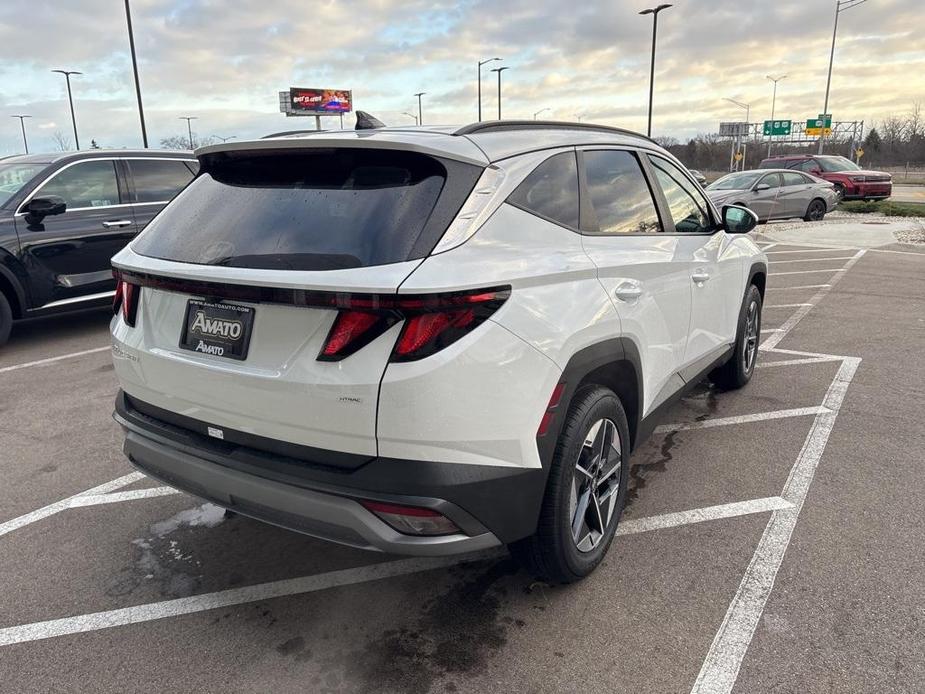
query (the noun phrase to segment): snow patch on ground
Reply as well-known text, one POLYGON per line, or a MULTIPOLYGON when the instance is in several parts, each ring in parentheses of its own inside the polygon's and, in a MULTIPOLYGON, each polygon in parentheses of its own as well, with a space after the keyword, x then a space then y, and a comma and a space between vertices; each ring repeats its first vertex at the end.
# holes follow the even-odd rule
POLYGON ((200 506, 182 511, 167 519, 156 523, 151 526, 151 531, 157 538, 162 538, 182 527, 200 527, 213 528, 223 522, 225 512, 223 508, 213 504, 207 503, 200 506))

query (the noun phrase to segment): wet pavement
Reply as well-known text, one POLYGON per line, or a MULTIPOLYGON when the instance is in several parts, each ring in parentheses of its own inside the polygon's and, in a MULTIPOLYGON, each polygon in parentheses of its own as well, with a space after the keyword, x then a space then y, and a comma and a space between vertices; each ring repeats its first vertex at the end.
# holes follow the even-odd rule
POLYGON ((121 433, 110 417, 116 385, 110 363, 106 314, 98 312, 19 325, 0 358, 0 692, 429 692, 913 692, 925 690, 925 473, 925 431, 920 423, 925 391, 925 257, 844 247, 786 245, 769 234, 760 237, 772 261, 759 372, 745 390, 725 394, 704 383, 678 404, 632 460, 630 500, 619 533, 603 566, 576 586, 549 587, 518 568, 502 551, 458 562, 403 559, 336 546, 237 516, 133 474, 120 451, 121 433), (56 356, 65 358, 21 368, 9 368, 56 356))

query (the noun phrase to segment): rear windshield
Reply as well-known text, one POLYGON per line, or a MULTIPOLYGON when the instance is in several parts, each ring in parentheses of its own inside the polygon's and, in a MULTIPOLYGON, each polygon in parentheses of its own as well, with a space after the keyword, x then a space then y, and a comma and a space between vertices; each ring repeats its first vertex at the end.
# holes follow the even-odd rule
POLYGON ((201 173, 191 185, 159 214, 131 246, 138 254, 187 263, 284 270, 329 270, 380 265, 424 257, 432 250, 471 190, 481 170, 477 167, 412 152, 383 149, 314 148, 295 152, 231 152, 205 156, 201 173))

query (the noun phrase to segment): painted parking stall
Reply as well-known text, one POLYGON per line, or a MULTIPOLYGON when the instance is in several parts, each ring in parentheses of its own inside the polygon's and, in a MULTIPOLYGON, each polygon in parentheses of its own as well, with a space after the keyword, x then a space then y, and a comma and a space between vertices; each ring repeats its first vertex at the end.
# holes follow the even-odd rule
MULTIPOLYGON (((398 559, 337 547, 236 517, 126 470, 101 480, 93 454, 118 440, 116 426, 97 418, 102 446, 87 453, 85 482, 0 522, 0 549, 7 559, 2 572, 9 593, 0 614, 0 690, 75 689, 82 677, 96 676, 102 690, 207 688, 230 672, 240 689, 291 688, 296 681, 316 691, 566 690, 569 683, 611 682, 610 690, 732 692, 749 667, 750 649, 812 490, 814 479, 831 463, 825 455, 863 362, 858 354, 817 350, 798 338, 865 257, 863 249, 794 246, 763 241, 771 262, 758 375, 745 391, 723 395, 703 386, 676 407, 634 459, 633 496, 606 564, 587 581, 565 589, 537 585, 496 551, 449 559, 398 559), (85 655, 102 647, 133 669, 133 681, 100 670, 85 655), (172 672, 156 665, 187 660, 193 638, 199 645, 199 672, 172 672), (635 656, 628 659, 613 640, 593 638, 604 626, 636 642, 635 656), (114 590, 115 579, 129 562, 134 590, 114 590), (40 665, 53 651, 63 666, 54 673, 40 665), (55 566, 70 568, 65 579, 51 575, 55 566)), ((27 389, 26 373, 58 381, 106 362, 105 332, 99 345, 3 366, 0 377, 27 389)))

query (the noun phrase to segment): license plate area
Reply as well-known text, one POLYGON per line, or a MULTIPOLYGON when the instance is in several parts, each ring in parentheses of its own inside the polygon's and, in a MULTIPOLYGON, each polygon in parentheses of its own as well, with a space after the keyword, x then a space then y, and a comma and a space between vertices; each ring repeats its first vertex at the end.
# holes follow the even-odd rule
POLYGON ((247 358, 255 311, 252 307, 224 302, 218 303, 190 299, 187 304, 184 323, 179 346, 180 348, 203 354, 242 361, 247 358))

